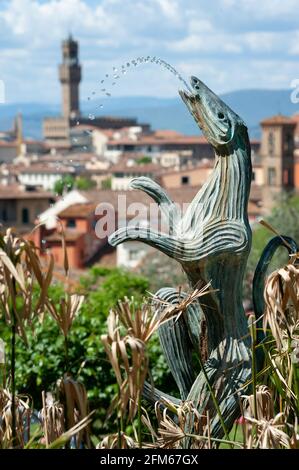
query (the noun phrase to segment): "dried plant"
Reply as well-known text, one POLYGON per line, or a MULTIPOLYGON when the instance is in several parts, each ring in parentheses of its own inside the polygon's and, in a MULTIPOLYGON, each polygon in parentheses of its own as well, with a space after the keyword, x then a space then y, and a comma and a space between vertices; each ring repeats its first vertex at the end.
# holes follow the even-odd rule
POLYGON ((114 371, 118 385, 119 391, 118 396, 116 400, 118 405, 118 418, 121 425, 119 432, 123 433, 122 424, 126 414, 128 420, 132 421, 138 411, 139 425, 138 424, 139 443, 141 447, 141 396, 145 380, 148 370, 148 359, 146 351, 146 342, 148 341, 155 326, 152 320, 151 305, 145 304, 140 308, 135 306, 133 301, 126 300, 122 303, 119 303, 118 308, 110 311, 107 322, 108 328, 108 334, 101 337, 107 355, 110 361, 114 371))
POLYGON ((32 327, 32 321, 34 317, 39 316, 44 312, 49 286, 51 282, 54 262, 51 256, 47 271, 44 274, 37 250, 33 243, 18 236, 11 229, 7 229, 4 233, 0 232, 0 310, 11 330, 11 357, 10 364, 11 386, 12 408, 12 440, 16 442, 17 436, 16 396, 15 389, 15 360, 16 337, 17 333, 27 344, 26 327, 28 325, 32 327), (33 300, 33 294, 34 282, 37 282, 39 289, 39 294, 36 304, 33 300))
POLYGON ((51 449, 62 448, 66 446, 66 445, 71 439, 73 437, 81 434, 84 429, 90 425, 91 421, 90 416, 92 415, 89 415, 82 420, 77 423, 71 428, 66 431, 59 437, 53 442, 50 444, 48 448, 51 449))
POLYGON ((262 419, 269 420, 273 418, 274 414, 274 406, 272 394, 269 388, 263 385, 257 387, 256 392, 256 412, 255 410, 254 399, 254 395, 243 396, 244 400, 243 405, 244 409, 246 410, 244 414, 245 417, 254 417, 256 413, 257 420, 262 419))
POLYGON ((264 318, 264 331, 269 324, 272 334, 276 342, 277 349, 281 351, 285 350, 286 342, 289 338, 294 339, 299 339, 299 269, 293 263, 297 260, 293 256, 293 259, 284 267, 272 273, 268 278, 265 290, 265 296, 266 308, 264 318))
MULTIPOLYGON (((77 424, 85 419, 89 416, 89 408, 86 389, 83 384, 74 380, 69 374, 65 374, 63 378, 58 383, 61 400, 64 405, 64 418, 66 431, 72 428, 77 424)), ((82 446, 91 448, 90 431, 89 426, 85 426, 75 437, 76 444, 76 448, 80 448, 82 446)))
POLYGON ((48 299, 46 304, 51 315, 54 319, 65 337, 67 336, 69 332, 72 325, 73 321, 80 309, 84 300, 84 296, 75 294, 71 294, 59 300, 59 307, 48 299))
POLYGON ((160 316, 159 320, 156 319, 156 329, 162 324, 166 322, 170 319, 174 319, 176 322, 187 310, 188 306, 189 306, 200 298, 208 294, 210 294, 217 291, 214 289, 210 289, 211 283, 211 282, 200 288, 196 288, 187 295, 181 299, 181 301, 176 305, 165 301, 161 299, 157 296, 152 296, 154 301, 164 307, 161 312, 159 311, 155 314, 160 316))
POLYGON ((49 444, 53 442, 58 438, 64 433, 64 410, 63 405, 56 401, 54 399, 53 395, 49 391, 46 395, 43 391, 42 396, 43 407, 40 413, 40 417, 43 428, 46 447, 49 447, 49 444))
POLYGON ((9 448, 13 446, 24 448, 25 440, 29 439, 30 435, 30 423, 32 412, 28 398, 16 396, 15 399, 15 417, 16 421, 15 426, 15 437, 13 434, 13 413, 12 409, 13 401, 11 392, 6 389, 0 389, 0 448, 9 448))
POLYGON ((217 447, 221 443, 228 443, 232 446, 242 447, 241 444, 232 440, 228 441, 224 439, 211 438, 211 427, 210 423, 209 412, 204 415, 200 415, 191 401, 180 402, 179 406, 163 398, 162 402, 156 402, 155 407, 155 413, 158 424, 158 428, 156 432, 148 414, 143 414, 142 419, 143 423, 149 431, 153 439, 153 443, 146 444, 146 447, 167 449, 180 448, 191 448, 196 449, 209 448, 209 449, 217 447), (164 406, 163 411, 161 411, 161 404, 164 406), (192 433, 189 432, 192 428, 192 433))
MULTIPOLYGON (((123 416, 127 415, 127 420, 132 421, 138 411, 138 436, 139 446, 141 446, 141 397, 143 390, 144 384, 148 371, 148 357, 146 349, 148 342, 159 326, 171 319, 177 320, 186 310, 188 306, 199 298, 210 292, 209 284, 201 289, 197 289, 186 297, 177 305, 173 305, 162 301, 158 297, 153 297, 153 301, 144 303, 141 307, 136 306, 133 299, 130 301, 127 299, 119 303, 117 308, 110 311, 107 322, 108 330, 108 334, 101 337, 106 353, 113 368, 119 388, 119 393, 117 399, 119 406, 119 413, 123 416)), ((115 400, 112 405, 114 409, 115 400)))
POLYGON ((111 434, 107 436, 106 436, 97 444, 96 448, 99 449, 130 449, 138 447, 136 443, 133 439, 122 432, 118 432, 120 433, 111 434))
POLYGON ((40 259, 38 252, 33 243, 17 236, 10 228, 4 234, 0 232, 0 302, 1 310, 8 325, 13 326, 25 342, 27 341, 25 326, 32 326, 32 321, 34 317, 44 312, 48 291, 52 277, 54 263, 52 255, 49 258, 49 263, 46 272, 42 265, 40 259), (33 294, 34 282, 37 282, 39 288, 39 295, 36 303, 33 303, 33 294))
POLYGON ((296 349, 299 343, 299 281, 298 254, 294 254, 291 258, 288 264, 282 268, 272 273, 267 280, 264 294, 266 306, 263 322, 264 332, 269 327, 272 338, 268 338, 268 346, 266 349, 266 359, 271 371, 271 381, 275 383, 275 390, 280 398, 280 403, 279 412, 283 412, 290 418, 291 424, 295 424, 293 416, 299 416, 299 365, 296 356, 296 349))
POLYGON ((50 314, 56 322, 64 337, 65 351, 65 371, 69 372, 68 335, 71 327, 76 316, 79 312, 85 297, 71 292, 71 287, 73 284, 69 277, 69 266, 68 257, 63 226, 60 221, 61 233, 61 239, 63 252, 64 262, 63 264, 65 273, 64 280, 65 278, 66 289, 64 297, 60 299, 59 304, 55 303, 51 298, 47 297, 46 300, 46 306, 50 314))
POLYGON ((292 441, 290 436, 286 432, 287 428, 284 413, 280 413, 270 420, 262 419, 257 420, 247 416, 245 423, 246 448, 250 449, 254 448, 265 449, 269 449, 292 448, 292 441))

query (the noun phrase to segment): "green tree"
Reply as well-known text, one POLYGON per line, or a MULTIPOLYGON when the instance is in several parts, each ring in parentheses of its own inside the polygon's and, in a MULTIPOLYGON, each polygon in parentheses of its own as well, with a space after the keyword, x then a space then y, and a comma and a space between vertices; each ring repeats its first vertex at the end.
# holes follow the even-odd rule
POLYGON ((148 164, 152 162, 152 161, 151 157, 147 156, 144 156, 140 157, 140 158, 136 160, 136 163, 141 165, 144 164, 148 164))
MULTIPOLYGON (((110 269, 99 267, 93 267, 81 278, 79 291, 85 293, 85 300, 78 315, 75 319, 69 335, 69 361, 73 376, 84 383, 87 390, 91 408, 96 410, 96 427, 103 429, 106 414, 116 390, 115 379, 111 366, 107 359, 101 340, 101 335, 106 333, 106 322, 109 311, 117 302, 125 297, 134 297, 138 303, 142 302, 148 290, 148 281, 144 278, 119 269, 110 269)), ((36 321, 34 326, 35 333, 28 332, 28 347, 24 347, 24 343, 19 340, 17 344, 16 379, 18 393, 25 393, 32 397, 36 408, 41 408, 41 392, 55 389, 56 382, 63 374, 65 369, 64 352, 64 340, 55 321, 47 314, 43 323, 36 321)), ((152 340, 150 348, 150 361, 153 366, 152 375, 156 385, 167 391, 175 388, 162 354, 157 337, 152 340)), ((50 287, 50 297, 58 302, 64 292, 64 286, 59 283, 50 287)), ((8 338, 10 333, 4 322, 0 320, 0 335, 7 343, 7 349, 9 350, 8 338)))
POLYGON ((112 181, 111 177, 108 178, 103 180, 101 184, 102 189, 111 189, 112 181))
POLYGON ((76 188, 80 190, 88 190, 94 188, 96 185, 96 181, 95 181, 90 178, 86 178, 88 177, 81 176, 76 179, 75 184, 76 188))
POLYGON ((55 182, 54 187, 54 192, 59 195, 62 195, 64 192, 68 192, 72 190, 74 186, 74 177, 71 175, 67 175, 63 177, 55 182))

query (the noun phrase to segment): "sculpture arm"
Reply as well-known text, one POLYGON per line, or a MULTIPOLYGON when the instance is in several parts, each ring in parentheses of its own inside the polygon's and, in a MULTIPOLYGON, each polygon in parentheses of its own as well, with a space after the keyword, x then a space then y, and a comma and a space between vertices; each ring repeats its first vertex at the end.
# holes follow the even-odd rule
POLYGON ((170 257, 175 259, 181 262, 198 260, 225 252, 229 252, 240 253, 248 247, 248 236, 243 224, 236 221, 225 221, 219 220, 206 225, 202 232, 194 233, 193 238, 188 240, 180 239, 176 237, 146 228, 135 226, 128 226, 118 230, 109 237, 109 243, 114 246, 127 241, 138 240, 154 247, 170 257))

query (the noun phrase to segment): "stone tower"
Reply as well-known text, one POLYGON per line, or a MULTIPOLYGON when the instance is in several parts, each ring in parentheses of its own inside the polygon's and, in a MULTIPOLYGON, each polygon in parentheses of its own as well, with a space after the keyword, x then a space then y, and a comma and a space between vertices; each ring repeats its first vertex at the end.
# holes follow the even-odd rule
POLYGON ((70 34, 69 38, 63 41, 62 46, 63 61, 59 68, 59 76, 62 87, 62 113, 65 118, 74 119, 80 115, 79 94, 79 84, 81 80, 81 67, 78 58, 78 44, 70 34))
POLYGON ((264 206, 270 208, 275 202, 275 196, 279 194, 282 190, 292 190, 294 186, 294 132, 296 125, 292 119, 286 116, 281 115, 278 115, 265 119, 261 122, 262 132, 261 147, 260 151, 261 163, 263 170, 264 192, 263 198, 264 206))

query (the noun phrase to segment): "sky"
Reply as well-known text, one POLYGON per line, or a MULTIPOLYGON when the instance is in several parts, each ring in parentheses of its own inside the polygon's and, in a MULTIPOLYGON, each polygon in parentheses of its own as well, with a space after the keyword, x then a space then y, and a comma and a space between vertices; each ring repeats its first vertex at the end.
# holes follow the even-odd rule
MULTIPOLYGON (((299 0, 0 0, 0 80, 4 82, 7 102, 31 102, 58 103, 60 99, 57 65, 61 60, 61 42, 70 32, 80 42, 80 58, 83 68, 83 81, 81 87, 81 97, 84 101, 92 92, 101 93, 100 81, 108 74, 113 75, 113 67, 119 68, 136 57, 149 55, 162 58, 176 68, 182 76, 196 75, 218 93, 242 89, 263 88, 289 89, 291 82, 299 77, 299 0)), ((109 84, 113 96, 175 96, 180 85, 177 79, 158 65, 147 63, 130 70, 117 81, 116 85, 109 84)))

